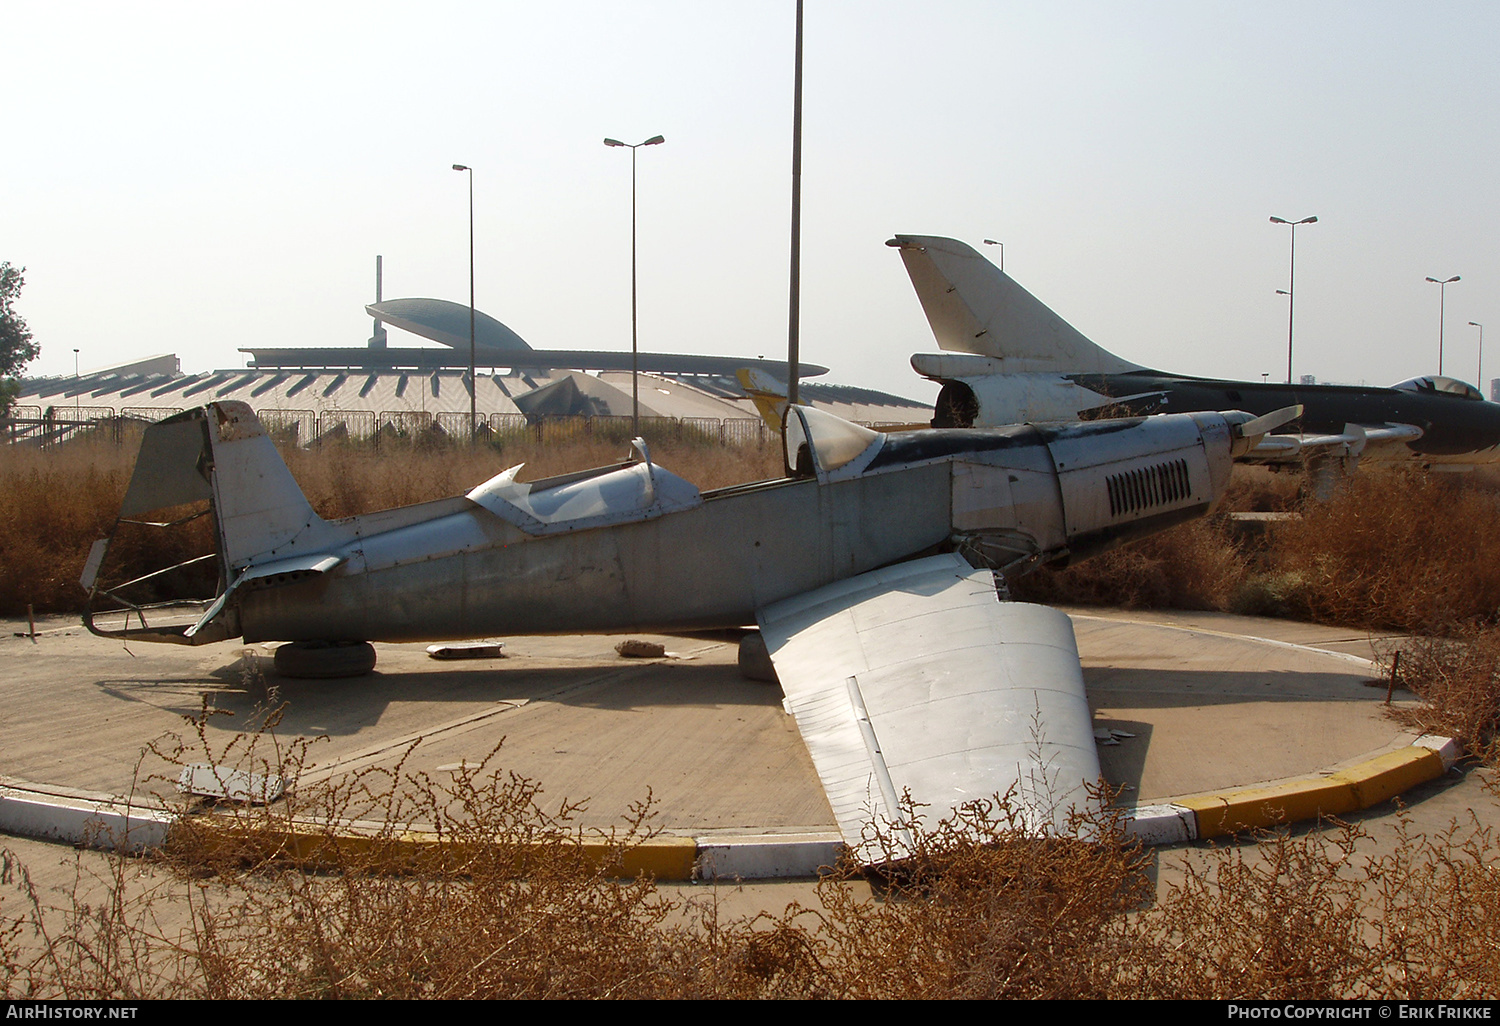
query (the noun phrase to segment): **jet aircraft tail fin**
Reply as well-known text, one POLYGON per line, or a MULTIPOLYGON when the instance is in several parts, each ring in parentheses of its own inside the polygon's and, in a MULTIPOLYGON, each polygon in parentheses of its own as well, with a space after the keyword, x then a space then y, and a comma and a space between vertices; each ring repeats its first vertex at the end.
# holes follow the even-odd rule
POLYGON ((898 249, 940 347, 945 351, 970 354, 995 360, 992 372, 1119 373, 1143 369, 1096 345, 971 247, 956 240, 937 237, 898 235, 886 244, 898 249))

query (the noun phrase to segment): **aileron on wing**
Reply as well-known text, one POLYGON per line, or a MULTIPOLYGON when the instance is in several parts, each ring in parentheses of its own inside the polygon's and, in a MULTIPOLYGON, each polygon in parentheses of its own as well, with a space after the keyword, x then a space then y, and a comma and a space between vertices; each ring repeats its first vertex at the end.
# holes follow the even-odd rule
MULTIPOLYGON (((847 843, 869 858, 879 854, 866 848, 871 823, 886 827, 902 820, 901 798, 909 794, 931 825, 969 802, 1012 793, 1024 829, 1039 833, 1067 832, 1071 814, 1089 806, 1088 786, 1099 779, 1099 767, 1071 622, 1063 614, 1042 606, 998 601, 990 571, 975 571, 956 554, 925 558, 868 573, 763 608, 757 616, 777 673, 847 843)), ((899 848, 908 840, 897 831, 886 838, 899 848)))

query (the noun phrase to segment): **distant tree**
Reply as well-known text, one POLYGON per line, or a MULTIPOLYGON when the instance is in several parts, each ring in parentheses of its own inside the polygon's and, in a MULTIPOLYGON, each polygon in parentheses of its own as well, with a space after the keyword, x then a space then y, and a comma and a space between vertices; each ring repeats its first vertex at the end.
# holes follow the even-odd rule
POLYGON ((39 354, 40 347, 33 339, 25 321, 14 309, 13 305, 18 298, 24 283, 24 267, 18 269, 8 262, 0 263, 0 414, 8 410, 20 388, 15 379, 29 362, 39 354))

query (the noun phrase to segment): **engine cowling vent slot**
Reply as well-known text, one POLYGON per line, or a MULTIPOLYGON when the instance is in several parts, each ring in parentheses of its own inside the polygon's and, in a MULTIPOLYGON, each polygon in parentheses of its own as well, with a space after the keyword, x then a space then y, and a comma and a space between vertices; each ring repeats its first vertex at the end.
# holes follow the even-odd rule
POLYGON ((1111 515, 1117 517, 1156 507, 1180 502, 1189 498, 1192 492, 1186 459, 1177 459, 1134 469, 1110 476, 1106 479, 1111 515))

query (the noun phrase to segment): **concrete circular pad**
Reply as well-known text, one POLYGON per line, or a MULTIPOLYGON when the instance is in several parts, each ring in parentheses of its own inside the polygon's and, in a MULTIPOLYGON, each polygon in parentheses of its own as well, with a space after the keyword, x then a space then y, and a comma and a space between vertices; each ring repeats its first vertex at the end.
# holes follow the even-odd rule
MULTIPOLYGON (((614 637, 507 638, 504 659, 437 661, 420 645, 381 645, 374 675, 335 681, 283 680, 274 673, 269 647, 225 643, 198 648, 122 643, 93 637, 70 621, 53 618, 31 640, 23 623, 7 622, 0 643, 9 703, 0 725, 0 783, 107 794, 172 793, 177 770, 145 751, 152 740, 175 734, 193 742, 190 718, 212 709, 203 735, 216 752, 284 702, 280 736, 318 737, 303 776, 315 781, 404 759, 404 769, 440 776, 459 764, 483 761, 542 782, 545 805, 587 799, 579 823, 618 826, 633 805, 650 795, 658 827, 681 836, 832 835, 834 821, 795 726, 783 711, 779 689, 740 678, 735 641, 726 637, 661 638, 669 657, 635 661, 617 656, 614 637)), ((1102 766, 1128 806, 1314 774, 1409 745, 1414 738, 1385 713, 1385 689, 1369 687, 1371 639, 1360 632, 1214 614, 1072 610, 1096 727, 1115 731, 1118 744, 1101 747, 1102 766)))

